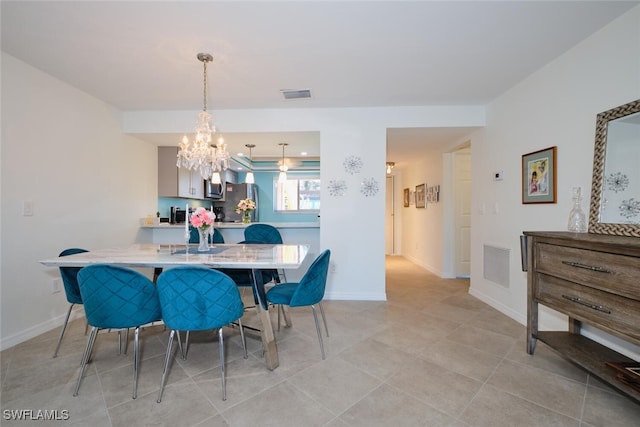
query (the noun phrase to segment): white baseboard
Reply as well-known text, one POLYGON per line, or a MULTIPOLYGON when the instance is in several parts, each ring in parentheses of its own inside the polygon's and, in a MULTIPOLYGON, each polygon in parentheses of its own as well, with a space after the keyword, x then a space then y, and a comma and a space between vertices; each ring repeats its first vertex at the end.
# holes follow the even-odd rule
MULTIPOLYGON (((583 325, 580 334, 634 360, 640 361, 640 347, 608 334, 588 325, 583 325)), ((539 319, 539 324, 538 326, 540 331, 568 331, 568 326, 567 317, 564 315, 544 306, 540 306, 539 319)), ((475 289, 471 288, 469 291, 470 294, 511 318, 523 325, 527 324, 526 315, 522 315, 479 292, 475 289)))
MULTIPOLYGON (((7 337, 2 337, 0 340, 0 350, 5 350, 39 335, 62 326, 66 315, 66 310, 63 315, 53 318, 15 334, 7 337)), ((84 311, 82 306, 78 306, 72 310, 69 320, 70 321, 78 319, 84 319, 84 311)), ((55 350, 53 347, 51 351, 55 350)))
POLYGON ((380 293, 349 293, 335 292, 325 293, 324 300, 344 300, 367 301, 387 301, 386 292, 380 293))
POLYGON ((509 317, 513 319, 522 325, 526 325, 526 317, 515 311, 509 307, 504 305, 490 297, 482 293, 478 292, 475 288, 471 287, 469 290, 469 294, 473 296, 509 317))
POLYGON ((441 278, 454 278, 452 277, 448 277, 444 274, 442 270, 434 267, 430 265, 424 263, 423 260, 416 258, 412 256, 405 256, 406 259, 412 262, 412 263, 421 267, 435 275, 441 278))

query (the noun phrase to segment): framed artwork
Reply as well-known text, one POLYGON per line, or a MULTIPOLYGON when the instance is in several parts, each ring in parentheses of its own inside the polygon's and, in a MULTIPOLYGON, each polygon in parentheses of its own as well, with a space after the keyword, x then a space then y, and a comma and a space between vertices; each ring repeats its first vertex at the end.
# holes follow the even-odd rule
POLYGON ((405 188, 403 191, 403 206, 405 207, 409 207, 410 203, 410 192, 409 188, 405 188))
POLYGON ((424 184, 420 184, 415 187, 415 192, 416 208, 424 208, 426 207, 425 190, 426 185, 424 184))
POLYGON ((553 146, 545 149, 522 155, 522 204, 548 203, 556 203, 556 151, 557 147, 553 146))

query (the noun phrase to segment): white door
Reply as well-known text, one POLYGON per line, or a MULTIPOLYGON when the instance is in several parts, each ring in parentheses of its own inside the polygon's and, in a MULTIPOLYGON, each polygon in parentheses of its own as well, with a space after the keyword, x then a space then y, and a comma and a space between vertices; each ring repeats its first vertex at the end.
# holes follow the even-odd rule
POLYGON ((454 196, 455 234, 455 273, 456 277, 470 277, 470 242, 471 220, 471 151, 467 148, 453 153, 454 196))
POLYGON ((385 253, 389 255, 394 253, 394 216, 395 212, 394 201, 394 176, 386 175, 386 190, 385 213, 385 253))

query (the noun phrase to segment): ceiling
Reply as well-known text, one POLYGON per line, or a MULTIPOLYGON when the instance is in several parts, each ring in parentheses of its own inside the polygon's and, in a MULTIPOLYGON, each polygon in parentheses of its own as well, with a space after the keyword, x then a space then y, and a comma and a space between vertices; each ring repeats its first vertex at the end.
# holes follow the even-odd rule
MULTIPOLYGON (((124 111, 149 110, 198 110, 202 108, 203 68, 195 54, 206 51, 215 57, 208 70, 209 88, 208 109, 303 108, 442 105, 484 105, 634 6, 638 1, 366 1, 134 1, 1 1, 1 34, 2 50, 124 111), (285 100, 280 92, 285 89, 310 89, 311 99, 285 100)), ((443 144, 461 136, 467 129, 415 129, 389 131, 387 159, 399 163, 418 145, 443 144)), ((275 134, 254 137, 254 156, 273 155, 273 147, 284 138, 304 136, 275 134)), ((232 154, 248 143, 245 137, 228 135, 232 154)), ((180 139, 175 135, 150 136, 146 138, 157 144, 164 138, 173 146, 180 139)))

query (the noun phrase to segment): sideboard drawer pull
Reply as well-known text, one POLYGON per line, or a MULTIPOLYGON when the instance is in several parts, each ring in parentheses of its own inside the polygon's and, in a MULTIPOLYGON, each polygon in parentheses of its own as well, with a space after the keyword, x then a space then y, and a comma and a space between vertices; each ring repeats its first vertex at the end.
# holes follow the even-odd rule
POLYGON ((563 264, 568 265, 574 267, 586 269, 593 271, 605 273, 611 273, 611 271, 606 269, 606 268, 595 266, 588 265, 576 262, 570 261, 562 261, 563 264))
POLYGON ((562 295, 562 297, 566 299, 576 303, 607 314, 611 314, 611 310, 601 305, 596 304, 583 300, 580 298, 567 295, 562 295))

